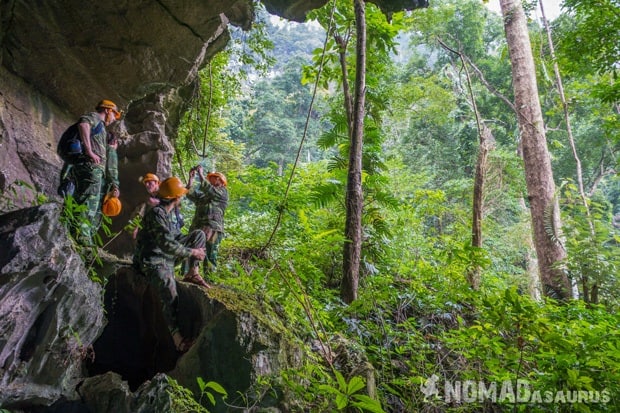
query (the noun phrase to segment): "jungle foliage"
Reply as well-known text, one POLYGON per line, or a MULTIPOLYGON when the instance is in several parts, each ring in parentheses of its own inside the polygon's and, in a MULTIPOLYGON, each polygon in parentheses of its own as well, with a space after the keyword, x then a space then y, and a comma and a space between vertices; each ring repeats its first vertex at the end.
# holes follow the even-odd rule
POLYGON ((297 369, 264 379, 265 388, 285 388, 297 397, 294 411, 437 412, 521 411, 586 412, 620 410, 620 330, 618 274, 620 270, 620 184, 617 155, 620 146, 617 83, 617 46, 619 17, 611 2, 566 1, 566 12, 553 21, 552 26, 589 203, 589 217, 575 188, 575 157, 567 143, 564 117, 550 71, 551 63, 542 26, 532 17, 529 34, 536 54, 539 85, 564 231, 555 235, 569 256, 561 265, 583 298, 561 303, 535 295, 535 264, 522 161, 517 152, 519 138, 510 82, 510 70, 501 19, 475 0, 435 0, 428 9, 394 14, 390 25, 372 3, 367 4, 369 37, 375 46, 368 67, 368 102, 363 164, 364 208, 364 239, 359 298, 348 306, 340 301, 346 172, 348 141, 332 35, 322 51, 327 29, 350 30, 352 2, 336 0, 335 27, 329 22, 332 2, 311 16, 319 23, 290 24, 264 16, 253 34, 233 33, 235 47, 217 56, 201 74, 202 82, 176 142, 178 172, 186 177, 188 167, 198 162, 227 174, 231 199, 226 215, 226 237, 220 246, 220 267, 212 280, 277 302, 295 334, 316 355, 297 369), (441 46, 440 41, 468 56, 476 103, 496 142, 487 163, 482 250, 471 247, 471 202, 478 136, 461 62, 441 46), (471 266, 482 268, 480 291, 471 291, 465 277, 471 266), (327 59, 317 91, 313 87, 323 54, 327 59), (587 26, 604 21, 605 38, 587 26), (591 285, 597 285, 596 301, 591 299, 591 285), (307 124, 307 138, 299 147, 307 124))

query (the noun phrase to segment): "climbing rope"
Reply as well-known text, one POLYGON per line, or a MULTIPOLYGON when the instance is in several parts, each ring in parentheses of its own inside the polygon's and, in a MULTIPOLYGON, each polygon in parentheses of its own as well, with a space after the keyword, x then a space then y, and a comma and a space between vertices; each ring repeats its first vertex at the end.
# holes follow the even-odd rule
POLYGON ((302 136, 293 166, 290 173, 289 178, 281 206, 278 210, 278 214, 276 222, 267 242, 260 250, 261 254, 270 246, 280 225, 285 208, 283 207, 286 203, 293 179, 307 135, 308 128, 311 116, 313 105, 315 100, 322 71, 324 64, 326 51, 331 32, 332 32, 336 5, 336 1, 332 1, 332 8, 330 12, 330 18, 328 28, 323 46, 320 62, 313 88, 313 92, 306 119, 302 136))
POLYGON ((210 60, 208 65, 209 77, 209 95, 207 105, 207 115, 203 137, 203 141, 202 152, 201 156, 204 162, 206 155, 206 145, 210 123, 212 105, 213 95, 213 89, 212 66, 210 60))
MULTIPOLYGON (((209 84, 209 94, 207 104, 207 114, 204 131, 202 139, 202 154, 198 149, 195 138, 193 133, 190 132, 190 142, 194 152, 200 156, 204 162, 206 155, 206 147, 211 116, 213 95, 213 88, 212 65, 210 60, 208 64, 209 84)), ((194 122, 197 123, 200 118, 199 108, 200 108, 201 95, 200 86, 201 82, 198 82, 197 90, 194 92, 192 100, 198 102, 192 107, 194 122)), ((182 158, 180 155, 179 151, 175 151, 176 159, 182 174, 185 175, 185 170, 182 158)))

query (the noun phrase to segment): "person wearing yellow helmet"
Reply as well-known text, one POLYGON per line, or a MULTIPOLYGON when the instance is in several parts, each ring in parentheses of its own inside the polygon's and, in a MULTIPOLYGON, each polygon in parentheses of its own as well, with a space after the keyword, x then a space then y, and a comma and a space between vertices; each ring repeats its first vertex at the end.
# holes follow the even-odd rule
POLYGON ((106 195, 116 198, 120 197, 118 174, 117 140, 106 130, 107 126, 120 119, 122 113, 112 101, 104 99, 97 104, 94 111, 81 116, 78 122, 78 128, 83 149, 83 155, 67 169, 71 179, 75 184, 75 189, 73 197, 77 205, 86 205, 86 211, 80 215, 72 226, 71 230, 77 241, 85 245, 93 245, 92 237, 98 230, 101 223, 101 206, 106 195))
POLYGON ((167 323, 174 342, 179 351, 186 351, 191 344, 180 335, 176 317, 176 308, 178 301, 177 287, 174 271, 176 260, 188 260, 188 271, 184 279, 205 287, 209 287, 199 275, 198 267, 205 257, 205 233, 200 230, 191 231, 188 235, 182 235, 176 228, 171 216, 173 210, 180 205, 181 201, 187 190, 181 181, 176 177, 170 177, 160 183, 157 195, 160 203, 147 211, 143 219, 143 225, 138 234, 136 248, 133 259, 134 267, 146 276, 149 282, 159 294, 162 300, 163 313, 167 323))
POLYGON ((201 229, 205 232, 206 238, 206 258, 203 266, 203 270, 206 274, 216 269, 219 246, 224 236, 224 217, 228 204, 229 196, 227 188, 227 180, 224 174, 220 172, 213 172, 209 173, 205 176, 201 165, 191 169, 187 186, 190 190, 187 196, 196 206, 196 210, 191 225, 190 229, 201 229), (197 175, 201 182, 195 189, 193 186, 194 180, 197 175))

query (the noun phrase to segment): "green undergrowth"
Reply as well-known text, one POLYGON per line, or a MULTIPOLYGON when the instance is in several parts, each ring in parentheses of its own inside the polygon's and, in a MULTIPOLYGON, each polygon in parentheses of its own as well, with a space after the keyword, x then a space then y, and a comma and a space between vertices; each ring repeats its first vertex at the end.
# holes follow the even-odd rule
POLYGON ((620 316, 601 306, 587 306, 579 299, 566 303, 532 300, 517 284, 500 289, 495 282, 479 291, 473 291, 466 285, 462 263, 454 259, 418 266, 417 272, 367 276, 363 279, 358 300, 346 306, 338 299, 338 290, 325 288, 311 278, 315 264, 299 263, 300 257, 283 252, 277 261, 268 257, 231 260, 214 275, 217 281, 248 293, 248 302, 235 304, 237 309, 254 308, 270 320, 285 319, 282 327, 306 344, 310 355, 299 367, 281 372, 277 382, 293 394, 299 408, 308 411, 344 411, 350 407, 355 411, 380 411, 369 405, 352 407, 355 400, 346 390, 354 388, 357 394, 372 394, 383 411, 542 411, 573 412, 618 411, 620 392, 620 316), (341 352, 334 337, 340 337, 348 343, 346 352, 341 352), (435 381, 437 392, 427 397, 428 384, 435 381), (349 384, 358 381, 365 384, 358 388, 349 384), (333 404, 337 393, 341 404, 333 404), (337 363, 346 357, 348 363, 337 363))
POLYGON ((366 243, 375 244, 364 252, 357 300, 347 306, 338 298, 342 265, 342 215, 332 212, 335 204, 327 199, 313 204, 313 188, 331 180, 324 170, 309 166, 298 175, 286 204, 278 203, 273 194, 283 193, 286 179, 266 169, 247 171, 245 176, 231 182, 231 194, 236 197, 227 216, 227 236, 221 244, 219 269, 210 277, 213 282, 245 293, 263 303, 265 316, 285 319, 283 326, 299 343, 304 343, 307 356, 299 365, 278 373, 278 377, 264 378, 263 386, 283 388, 294 402, 294 411, 479 412, 514 411, 618 411, 620 390, 615 378, 619 376, 620 319, 611 306, 586 305, 580 300, 563 303, 531 300, 529 293, 532 284, 526 269, 528 231, 527 216, 516 208, 501 221, 487 220, 487 235, 483 249, 470 248, 469 211, 456 201, 468 183, 463 181, 447 190, 425 189, 425 176, 398 176, 394 167, 393 188, 399 207, 381 212, 390 234, 368 230, 366 243), (473 292, 465 278, 473 266, 480 268, 481 289, 473 292), (270 237, 273 226, 282 211, 279 229, 270 237), (364 394, 381 406, 359 401, 364 394))

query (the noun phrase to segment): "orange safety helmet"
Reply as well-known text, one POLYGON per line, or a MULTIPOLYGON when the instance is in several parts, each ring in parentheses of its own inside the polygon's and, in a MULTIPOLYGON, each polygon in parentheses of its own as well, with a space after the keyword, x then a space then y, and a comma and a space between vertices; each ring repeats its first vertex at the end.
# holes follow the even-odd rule
POLYGON ((171 177, 164 180, 160 185, 158 193, 158 197, 165 199, 172 199, 180 197, 186 194, 188 190, 183 184, 179 178, 175 177, 171 177))
POLYGON ((219 172, 212 172, 207 175, 207 179, 210 183, 212 178, 218 177, 222 180, 224 187, 227 187, 227 179, 224 174, 223 174, 219 172))
POLYGON ((156 175, 152 173, 146 173, 145 175, 140 177, 139 180, 141 182, 144 184, 146 184, 146 182, 153 181, 160 182, 160 180, 157 175, 156 175))
POLYGON ((104 201, 102 206, 102 210, 103 214, 109 217, 114 217, 119 215, 122 209, 122 205, 119 199, 109 194, 107 194, 104 199, 104 201))
POLYGON ((106 99, 102 100, 97 104, 96 109, 97 110, 101 108, 112 109, 115 115, 116 120, 120 119, 122 115, 122 111, 119 111, 117 105, 113 102, 110 100, 106 99))

